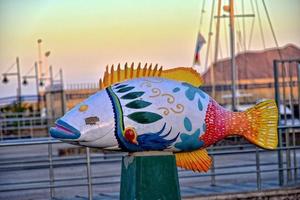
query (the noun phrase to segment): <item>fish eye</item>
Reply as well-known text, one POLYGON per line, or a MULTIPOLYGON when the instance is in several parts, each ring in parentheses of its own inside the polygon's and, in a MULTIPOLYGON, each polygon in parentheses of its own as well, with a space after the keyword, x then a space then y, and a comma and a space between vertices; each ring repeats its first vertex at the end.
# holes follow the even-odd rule
POLYGON ((86 125, 94 125, 101 120, 96 116, 92 116, 92 117, 85 118, 85 121, 86 125))
POLYGON ((79 111, 82 112, 86 111, 88 109, 88 105, 84 104, 79 107, 79 111))

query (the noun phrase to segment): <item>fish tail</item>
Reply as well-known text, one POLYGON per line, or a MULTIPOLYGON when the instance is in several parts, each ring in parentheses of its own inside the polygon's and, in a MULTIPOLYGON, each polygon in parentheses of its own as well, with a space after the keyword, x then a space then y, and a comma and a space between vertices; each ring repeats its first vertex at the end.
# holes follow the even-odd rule
POLYGON ((245 137, 249 141, 260 147, 267 149, 276 149, 278 142, 277 128, 278 118, 278 110, 276 104, 274 100, 266 100, 243 112, 239 113, 235 113, 233 122, 234 122, 236 128, 232 132, 245 137))

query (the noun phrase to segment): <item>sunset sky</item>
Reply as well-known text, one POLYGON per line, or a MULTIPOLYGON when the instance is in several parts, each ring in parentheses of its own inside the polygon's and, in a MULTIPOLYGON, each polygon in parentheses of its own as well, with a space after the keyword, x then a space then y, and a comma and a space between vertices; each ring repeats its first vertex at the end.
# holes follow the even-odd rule
MULTIPOLYGON (((166 68, 178 66, 191 66, 192 64, 201 11, 202 0, 81 0, 70 1, 66 0, 0 0, 0 73, 4 72, 14 63, 16 55, 20 57, 21 71, 23 76, 30 69, 37 57, 37 39, 43 39, 43 51, 51 51, 48 61, 54 68, 56 74, 59 68, 63 69, 65 83, 90 83, 97 82, 107 64, 113 64, 129 62, 147 62, 158 63, 166 68)), ((268 8, 280 47, 290 43, 300 46, 300 11, 300 0, 265 0, 268 8)), ((267 49, 275 46, 261 1, 258 0, 267 49)), ((16 82, 14 77, 10 77, 10 82, 6 85, 0 82, 0 97, 15 95, 16 82)), ((201 31, 203 35, 207 40, 211 6, 211 0, 206 0, 206 4, 201 31)), ((263 50, 258 24, 258 20, 256 17, 253 39, 251 46, 252 50, 263 50)), ((221 22, 221 47, 223 57, 227 54, 226 46, 225 31, 227 20, 221 22)), ((33 80, 30 85, 22 88, 24 94, 35 94, 33 80)), ((246 27, 246 41, 249 37, 251 18, 245 19, 246 27)), ((245 13, 252 13, 250 0, 245 0, 245 13)), ((236 13, 241 14, 241 0, 236 0, 236 13)), ((201 51, 202 64, 204 65, 206 46, 201 51)), ((237 19, 236 28, 241 30, 242 19, 237 19)), ((214 47, 214 39, 211 46, 214 47)), ((224 5, 228 2, 224 0, 224 5)))

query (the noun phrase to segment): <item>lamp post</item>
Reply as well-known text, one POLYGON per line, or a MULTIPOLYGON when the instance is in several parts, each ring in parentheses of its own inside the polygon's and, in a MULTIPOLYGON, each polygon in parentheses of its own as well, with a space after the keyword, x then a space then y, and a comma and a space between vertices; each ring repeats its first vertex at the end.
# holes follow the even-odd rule
POLYGON ((42 60, 42 49, 41 47, 42 43, 42 39, 38 39, 37 41, 38 47, 38 66, 39 70, 38 68, 39 74, 39 78, 43 77, 42 76, 43 71, 42 68, 42 63, 43 65, 42 60))
POLYGON ((21 105, 21 100, 22 102, 21 95, 21 83, 20 68, 19 59, 20 58, 16 57, 16 63, 15 63, 17 68, 17 72, 7 72, 2 74, 3 76, 3 80, 1 81, 5 84, 7 84, 9 81, 8 76, 17 76, 17 85, 18 83, 17 92, 17 100, 19 105, 21 105))
MULTIPOLYGON (((46 110, 45 113, 46 111, 47 118, 50 113, 50 115, 54 116, 53 115, 52 111, 49 113, 49 108, 53 110, 53 101, 52 96, 53 80, 53 72, 51 64, 48 68, 47 73, 48 76, 44 76, 47 74, 45 74, 41 77, 38 79, 38 83, 37 83, 39 87, 42 87, 46 85, 45 83, 50 82, 50 106, 47 105, 47 100, 46 102, 47 94, 47 90, 45 87, 45 92, 41 93, 41 95, 39 96, 43 103, 43 108, 47 109, 46 110)), ((47 123, 49 124, 48 120, 47 123)), ((46 57, 46 54, 45 55, 46 57)), ((49 54, 48 55, 49 57, 49 54)))
POLYGON ((66 110, 65 99, 64 89, 63 82, 63 72, 61 68, 59 71, 60 77, 61 91, 61 96, 62 114, 65 114, 66 110))
POLYGON ((38 63, 36 62, 34 63, 35 75, 29 75, 23 76, 23 82, 22 82, 25 87, 28 83, 27 79, 34 79, 36 80, 36 84, 37 100, 37 110, 40 111, 40 100, 39 85, 39 79, 38 75, 39 77, 38 70, 38 63))
MULTIPOLYGON (((46 74, 42 73, 39 74, 41 74, 39 86, 40 84, 41 87, 44 86, 44 82, 42 81, 49 79, 50 79, 51 82, 51 78, 45 78, 46 74)), ((48 62, 47 58, 49 57, 51 52, 49 51, 48 51, 44 54, 45 58, 45 65, 44 65, 47 69, 48 67, 48 62)), ((49 70, 51 70, 51 66, 50 65, 49 70)))

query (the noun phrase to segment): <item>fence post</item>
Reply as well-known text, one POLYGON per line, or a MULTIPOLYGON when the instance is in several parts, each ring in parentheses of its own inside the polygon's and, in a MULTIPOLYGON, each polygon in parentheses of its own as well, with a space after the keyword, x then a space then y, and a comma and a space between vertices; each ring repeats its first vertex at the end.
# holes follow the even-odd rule
MULTIPOLYGON (((283 166, 282 157, 282 149, 281 151, 282 143, 282 132, 280 128, 278 131, 278 145, 279 149, 277 150, 278 154, 278 171, 279 185, 282 186, 284 182, 283 166)), ((275 99, 277 106, 279 109, 280 112, 280 94, 278 77, 279 77, 277 62, 277 60, 275 60, 273 61, 274 77, 275 99)), ((281 120, 280 113, 279 111, 279 121, 281 120)))
MULTIPOLYGON (((17 123, 18 135, 18 139, 21 139, 21 129, 20 120, 18 120, 17 123)), ((19 115, 16 116, 19 118, 19 115)))
POLYGON ((30 137, 33 138, 33 118, 35 118, 31 116, 29 117, 30 125, 30 137))
MULTIPOLYGON (((298 95, 298 117, 300 120, 300 60, 298 60, 297 63, 297 79, 298 95)), ((298 177, 297 161, 296 150, 295 148, 294 151, 294 180, 296 181, 298 177)), ((296 137, 294 133, 293 138, 293 146, 296 147, 297 145, 296 141, 296 137)))
POLYGON ((216 186, 215 171, 215 166, 214 159, 213 155, 210 155, 212 159, 211 168, 211 186, 216 186))
POLYGON ((286 155, 286 163, 287 175, 286 179, 287 177, 287 183, 289 183, 290 182, 292 177, 291 164, 291 158, 290 143, 289 145, 290 141, 290 129, 286 129, 285 134, 285 141, 286 153, 285 151, 286 155))
POLYGON ((3 122, 5 119, 5 118, 1 116, 2 114, 0 111, 0 141, 4 140, 3 139, 3 133, 4 129, 2 128, 3 126, 3 122))
POLYGON ((93 199, 92 182, 91 172, 90 157, 90 148, 88 147, 86 147, 86 157, 87 169, 87 173, 88 189, 88 199, 91 200, 93 199))
POLYGON ((257 186, 257 190, 260 191, 261 191, 261 180, 260 165, 260 159, 259 154, 259 150, 256 146, 256 154, 255 152, 256 158, 256 172, 257 186))
POLYGON ((49 183, 50 187, 50 198, 51 200, 54 199, 54 175, 53 166, 52 151, 52 145, 51 140, 49 140, 48 147, 48 151, 49 167, 49 175, 50 185, 49 183))

